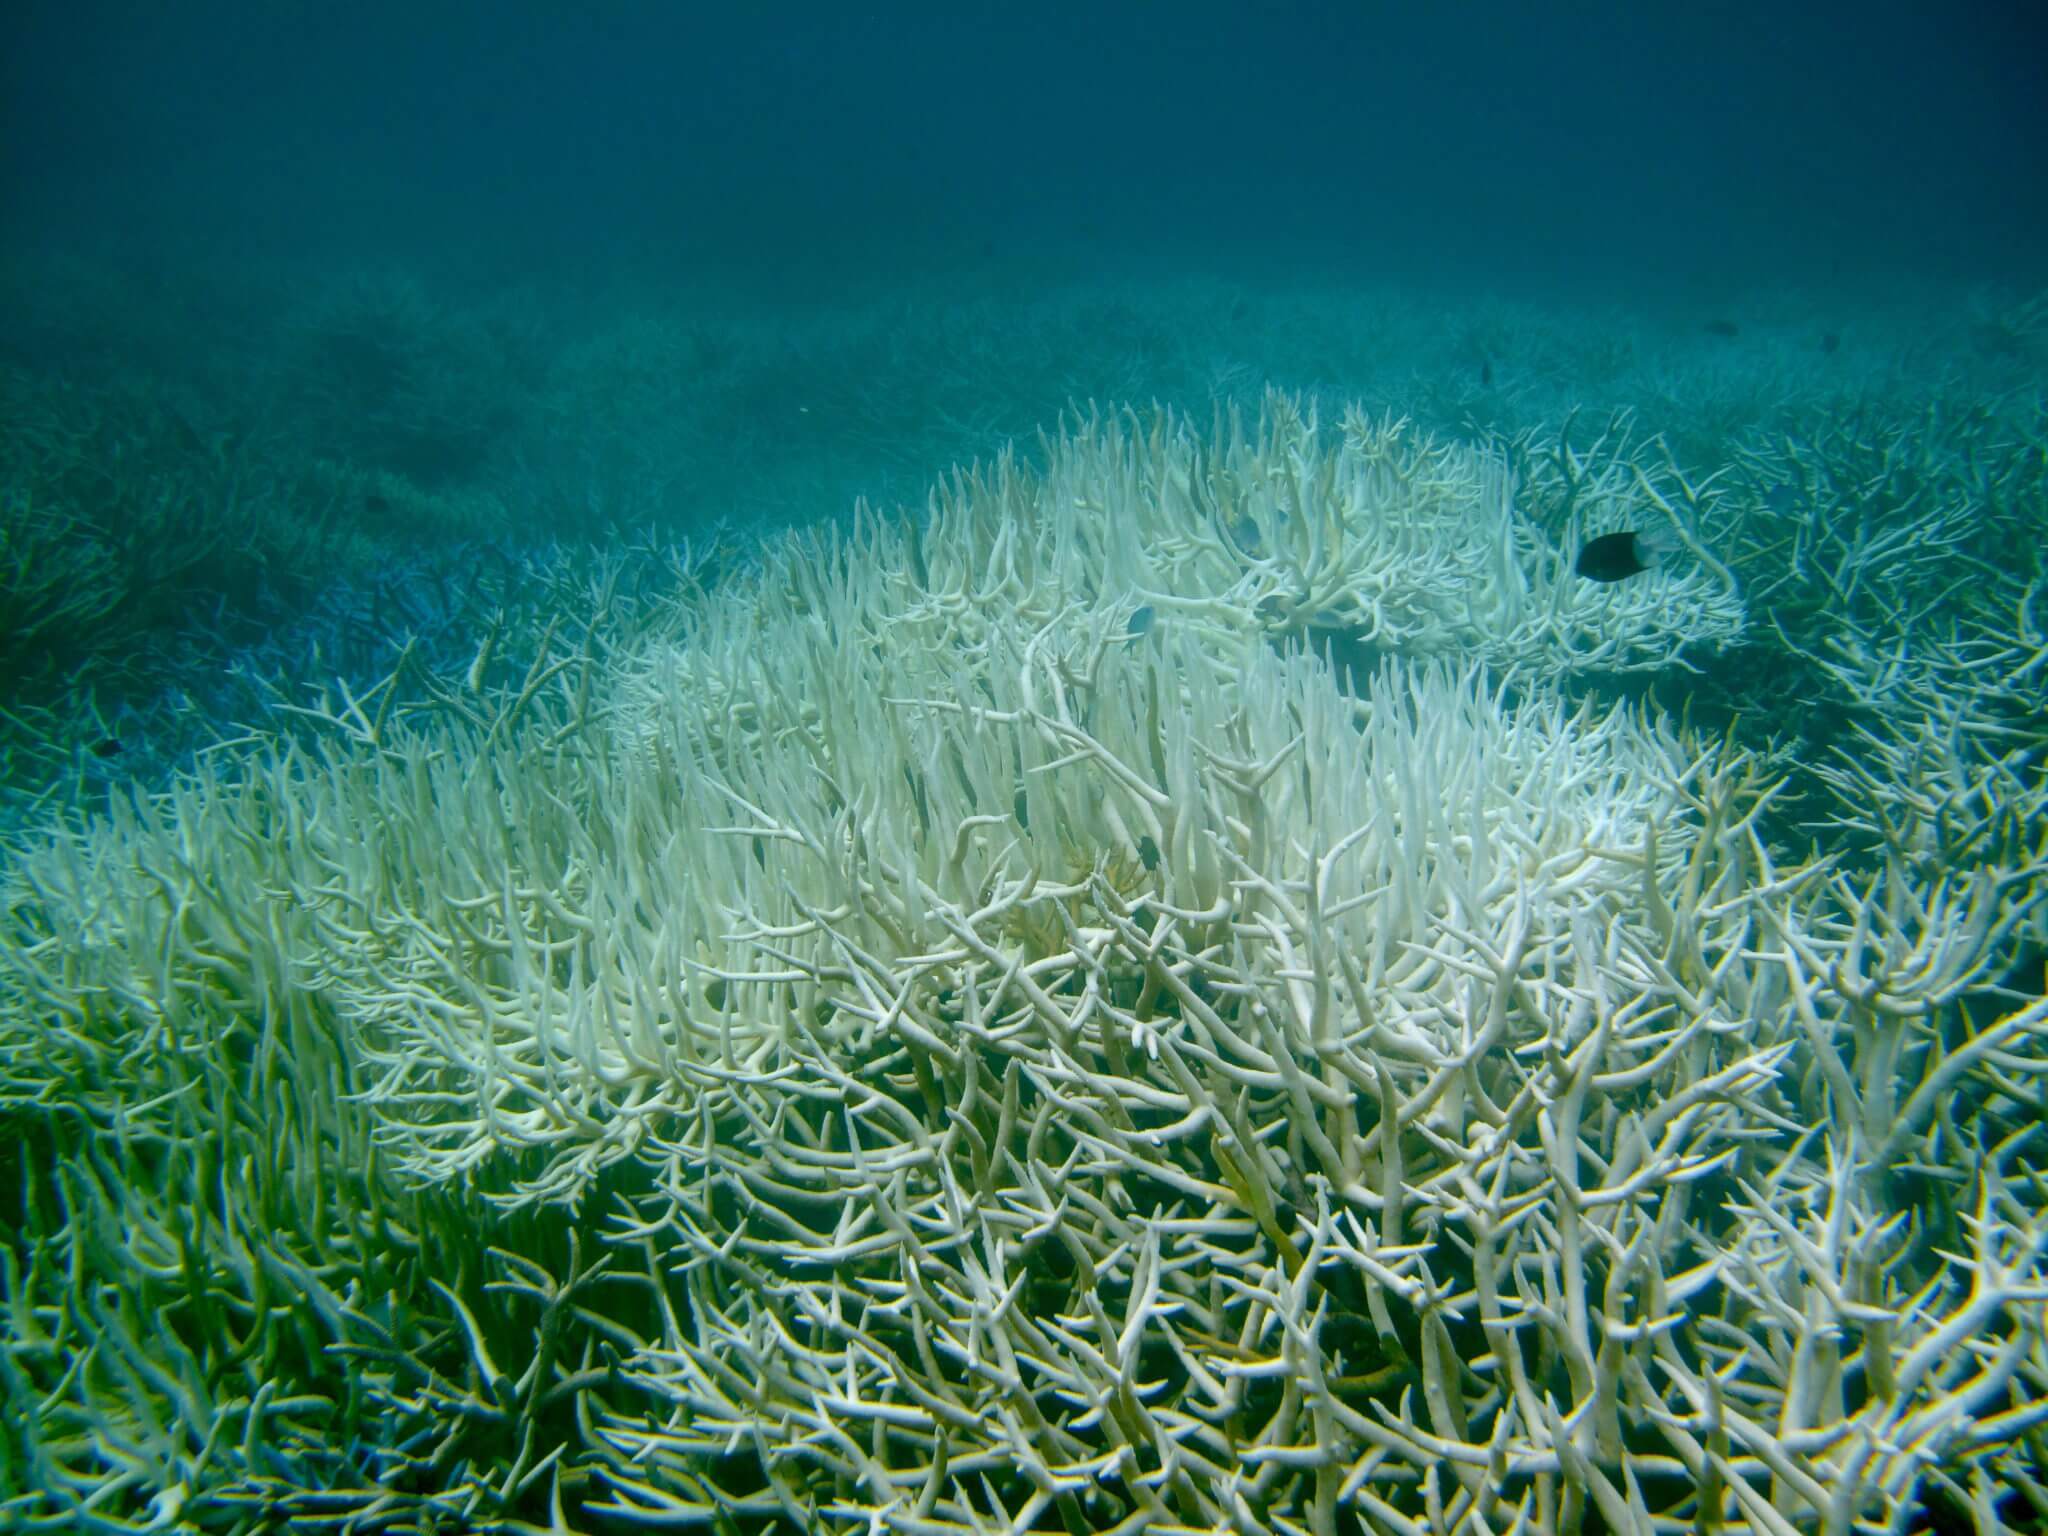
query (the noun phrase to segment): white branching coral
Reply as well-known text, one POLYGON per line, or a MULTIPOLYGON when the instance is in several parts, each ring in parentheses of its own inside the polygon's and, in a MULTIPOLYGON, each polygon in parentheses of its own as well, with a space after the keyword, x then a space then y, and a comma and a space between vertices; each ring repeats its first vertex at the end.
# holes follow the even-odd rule
POLYGON ((1334 435, 1301 402, 1273 394, 1255 425, 1225 413, 1206 438, 1172 415, 1093 414, 1039 445, 1043 469, 1029 471, 1011 457, 960 477, 936 494, 920 531, 875 531, 846 562, 854 610, 866 620, 935 626, 972 644, 985 617, 1055 624, 1063 606, 1119 599, 1212 634, 1331 632, 1383 653, 1484 661, 1500 672, 1554 677, 1577 669, 1631 670, 1666 666, 1687 647, 1712 648, 1741 634, 1745 611, 1732 578, 1635 467, 1612 457, 1579 464, 1578 493, 1555 530, 1523 513, 1505 459, 1479 448, 1434 440, 1407 423, 1348 410, 1334 435), (1696 553, 1629 583, 1606 586, 1573 574, 1582 540, 1619 529, 1673 527, 1696 553))
MULTIPOLYGON (((956 483, 918 534, 874 524, 789 547, 621 649, 567 643, 498 698, 442 687, 434 716, 392 711, 321 752, 283 747, 22 858, 0 924, 0 1105, 64 1173, 25 1184, 31 1258, 7 1254, 5 1391, 41 1489, 6 1509, 69 1518, 97 1475, 136 1511, 177 1489, 182 1517, 226 1526, 256 1510, 366 1529, 446 1520, 802 1531, 1527 1532, 1901 1528, 1931 1477, 1974 1496, 2040 1473, 2029 1444, 2048 1415, 2048 1227, 2037 1200, 2048 1007, 1996 990, 2042 900, 2038 865, 2018 865, 1988 910, 1903 864, 1878 887, 1773 850, 1762 770, 1630 706, 1572 706, 1540 676, 1583 661, 1638 666, 1737 622, 1731 587, 1708 569, 1659 575, 1656 601, 1571 593, 1567 555, 1514 514, 1504 470, 1354 417, 1334 448, 1279 405, 1256 442, 1102 417, 1051 446, 1042 478, 1008 464, 956 483), (1384 654, 1358 688, 1298 638, 1335 604, 1384 654)), ((1630 517, 1617 476, 1582 526, 1630 517)))

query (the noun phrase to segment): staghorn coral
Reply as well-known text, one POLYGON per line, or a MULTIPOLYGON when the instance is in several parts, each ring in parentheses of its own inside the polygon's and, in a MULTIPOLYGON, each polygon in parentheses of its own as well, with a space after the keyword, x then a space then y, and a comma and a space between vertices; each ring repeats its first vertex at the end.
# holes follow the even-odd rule
POLYGON ((1570 707, 1541 677, 1588 654, 1644 663, 1726 623, 1711 576, 1666 577, 1678 600, 1585 612, 1540 585, 1558 552, 1516 521, 1482 461, 1364 423, 1326 458, 1281 404, 1261 432, 1199 447, 1173 424, 1084 423, 1032 478, 1011 464, 958 482, 917 537, 880 525, 788 545, 651 636, 543 628, 527 663, 342 702, 324 741, 281 742, 24 853, 9 872, 0 931, 0 1108, 11 1134, 0 1509, 30 1529, 697 1525, 716 1530, 1527 1531, 1901 1527, 1931 1475, 1979 1499, 2042 1473, 2030 1444, 2048 1410, 2037 1121, 2048 1011, 1993 992, 2040 897, 2038 860, 2014 862, 1991 928, 1905 864, 1883 894, 1772 849, 1758 765, 1631 708, 1570 707), (1266 599, 1329 587, 1402 647, 1352 693, 1266 599), (1467 555, 1428 565, 1400 541, 1431 525, 1453 548, 1534 573, 1519 597, 1442 604, 1467 555), (1515 683, 1439 658, 1495 654, 1515 683))
POLYGON ((1741 634, 1744 609, 1731 577, 1711 556, 1643 583, 1607 588, 1575 579, 1570 569, 1581 540, 1625 524, 1662 525, 1674 515, 1643 480, 1611 460, 1582 465, 1583 493, 1548 532, 1517 505, 1515 479, 1497 456, 1433 439, 1404 421, 1347 410, 1333 442, 1302 402, 1271 394, 1256 425, 1222 411, 1206 443, 1171 416, 1089 415, 1044 450, 1044 475, 1026 476, 1007 460, 936 499, 931 536, 942 559, 921 556, 923 594, 910 595, 902 616, 963 615, 997 597, 1031 617, 1072 596, 1091 601, 1110 571, 1163 617, 1242 634, 1248 614, 1265 633, 1340 632, 1383 653, 1479 659, 1504 672, 1556 676, 1575 669, 1633 670, 1667 666, 1687 647, 1717 647, 1741 634))

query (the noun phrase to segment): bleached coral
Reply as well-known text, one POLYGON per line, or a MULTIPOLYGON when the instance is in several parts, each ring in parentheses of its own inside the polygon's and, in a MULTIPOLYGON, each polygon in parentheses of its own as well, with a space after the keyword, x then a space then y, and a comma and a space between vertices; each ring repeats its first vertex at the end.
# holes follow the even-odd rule
POLYGON ((1713 648, 1740 635, 1745 613, 1731 576, 1709 554, 1613 587, 1581 579, 1571 569, 1581 540, 1624 527, 1665 528, 1673 515, 1626 464, 1584 465, 1583 488, 1561 529, 1548 530, 1517 507, 1512 475, 1497 453, 1432 438, 1405 422, 1348 410, 1336 434, 1320 429, 1312 407, 1272 394, 1256 424, 1224 412, 1206 438, 1172 415, 1091 414, 1040 446, 1043 469, 1030 472, 1011 457, 957 478, 935 496, 921 534, 877 533, 845 562, 853 610, 871 622, 934 624, 972 644, 980 614, 1014 615, 1023 623, 1056 621, 1063 604, 1122 599, 1217 636, 1333 631, 1389 654, 1479 659, 1504 672, 1553 677, 1581 668, 1624 670, 1663 667, 1688 647, 1713 648))
POLYGON ((2026 1439, 2048 1415, 2048 1227, 2031 1197, 2048 1012, 1988 992, 2004 950, 1979 943, 1967 905, 1928 900, 1911 917, 1912 965, 1887 960, 1903 907, 1772 849, 1757 766, 1629 707, 1571 707, 1540 675, 1590 655, 1634 665, 1716 632, 1731 596, 1707 571, 1662 575, 1658 605, 1563 595, 1565 554, 1519 521, 1486 461, 1356 420, 1334 450, 1279 408, 1258 449, 1103 417, 1050 448, 1042 479, 1009 465, 959 481, 918 534, 874 524, 786 547, 649 638, 561 640, 499 694, 441 685, 437 715, 355 709, 329 748, 277 748, 22 859, 0 925, 0 1104, 42 1155, 24 1171, 27 1244, 7 1251, 5 1388, 34 1492, 9 1485, 9 1513, 52 1523, 97 1506, 227 1526, 259 1509, 316 1523, 683 1523, 739 1530, 1526 1531, 1900 1527, 1930 1474, 1979 1490, 2027 1474, 2026 1439), (1392 653, 1353 691, 1295 633, 1336 600, 1392 653))

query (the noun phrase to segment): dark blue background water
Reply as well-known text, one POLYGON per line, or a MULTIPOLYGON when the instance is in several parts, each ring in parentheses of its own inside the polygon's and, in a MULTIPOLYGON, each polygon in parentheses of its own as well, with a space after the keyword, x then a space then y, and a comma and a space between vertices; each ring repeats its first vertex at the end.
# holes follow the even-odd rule
POLYGON ((0 191, 8 241, 81 234, 144 255, 449 258, 538 271, 658 272, 696 264, 795 278, 989 261, 1273 269, 1286 261, 1381 275, 1464 273, 1486 280, 1577 278, 1604 285, 1901 273, 2033 279, 2048 230, 2048 59, 2038 5, 1871 0, 1858 4, 1103 4, 1097 5, 173 4, 14 0, 0 53, 0 191))

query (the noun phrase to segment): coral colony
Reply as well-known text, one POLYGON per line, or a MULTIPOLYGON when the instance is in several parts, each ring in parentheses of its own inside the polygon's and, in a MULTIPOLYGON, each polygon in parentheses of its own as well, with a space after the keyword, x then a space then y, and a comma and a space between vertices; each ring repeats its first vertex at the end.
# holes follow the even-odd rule
MULTIPOLYGON (((1791 535, 1768 492, 1709 494, 1623 429, 1472 448, 1357 413, 1331 424, 1277 395, 1257 420, 1098 415, 944 486, 924 516, 798 536, 626 623, 604 576, 549 622, 494 628, 471 664, 335 694, 152 796, 25 846, 7 873, 0 936, 0 1113, 4 1111, 0 1518, 17 1531, 1202 1532, 1289 1535, 1903 1531, 1933 1492, 1984 1531, 2042 1508, 2048 1381, 2041 910, 2048 824, 2033 698, 2048 656, 2037 592, 1989 570, 1941 631, 1917 623, 1956 543, 1942 503, 1881 550, 1817 511, 1791 535), (1809 659, 1870 707, 1794 813, 1780 802, 1786 768, 1591 677, 1665 677, 1744 632, 1741 558, 1765 548, 1846 615, 1841 643, 1809 659), (1659 552, 1586 578, 1585 550, 1659 552)), ((1751 478, 1813 487, 1861 447, 1791 446, 1751 478)))

